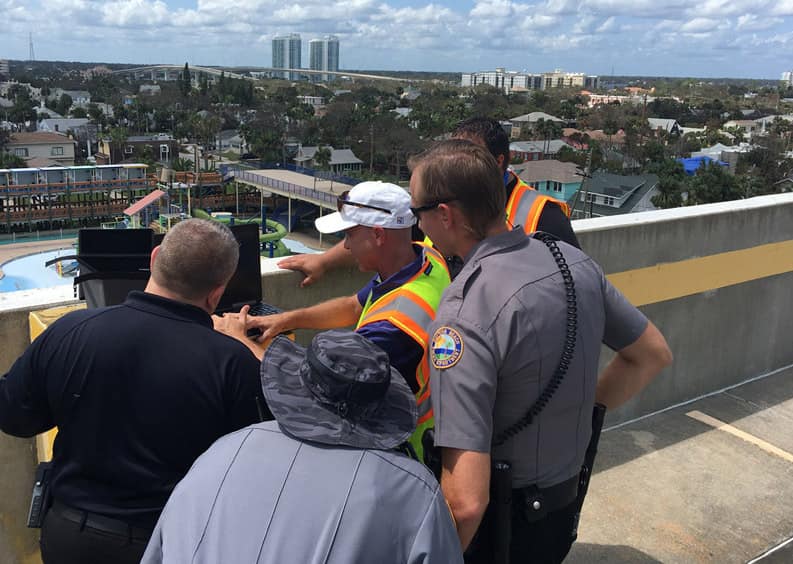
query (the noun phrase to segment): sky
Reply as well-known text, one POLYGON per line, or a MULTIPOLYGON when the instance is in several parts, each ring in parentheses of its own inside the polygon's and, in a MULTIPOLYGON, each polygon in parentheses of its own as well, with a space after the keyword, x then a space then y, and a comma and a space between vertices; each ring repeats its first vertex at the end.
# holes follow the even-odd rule
POLYGON ((476 72, 503 67, 509 70, 539 73, 558 69, 586 74, 755 78, 779 79, 782 72, 793 70, 793 0, 548 0, 539 2, 502 0, 438 0, 431 3, 409 0, 0 0, 0 59, 28 59, 31 32, 36 59, 120 63, 159 63, 270 67, 272 38, 276 35, 299 32, 303 40, 303 67, 308 66, 308 40, 327 34, 335 34, 340 40, 340 67, 344 69, 476 72))

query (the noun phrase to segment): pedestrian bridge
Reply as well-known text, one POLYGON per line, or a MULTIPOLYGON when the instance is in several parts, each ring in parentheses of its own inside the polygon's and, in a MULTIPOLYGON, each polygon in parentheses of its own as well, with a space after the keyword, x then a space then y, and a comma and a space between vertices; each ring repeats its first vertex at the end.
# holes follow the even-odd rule
MULTIPOLYGON (((637 398, 609 415, 576 545, 569 562, 749 562, 761 556, 763 562, 793 562, 788 541, 793 535, 793 433, 793 344, 793 193, 731 202, 573 222, 583 248, 600 263, 613 282, 654 321, 667 338, 676 360, 637 398)), ((0 436, 0 459, 4 475, 0 484, 0 562, 33 562, 37 560, 36 532, 24 528, 35 459, 32 441, 0 436)), ((356 270, 337 271, 317 287, 299 289, 300 274, 278 270, 272 261, 263 261, 264 300, 285 308, 295 308, 337 295, 352 294, 366 279, 356 270)), ((55 305, 51 298, 20 307, 6 306, 0 313, 0 369, 6 370, 29 342, 28 313, 55 305)), ((299 332, 298 339, 310 339, 310 332, 299 332)))

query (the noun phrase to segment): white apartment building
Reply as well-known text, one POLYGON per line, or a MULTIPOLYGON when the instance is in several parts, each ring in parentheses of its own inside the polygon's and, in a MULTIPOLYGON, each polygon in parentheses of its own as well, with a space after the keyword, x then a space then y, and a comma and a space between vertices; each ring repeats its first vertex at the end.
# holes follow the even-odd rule
MULTIPOLYGON (((302 50, 301 35, 292 33, 292 34, 274 37, 272 41, 272 68, 295 69, 303 68, 301 58, 302 50)), ((299 80, 299 73, 295 72, 284 72, 275 74, 279 77, 290 80, 299 80)))
POLYGON ((500 89, 506 93, 567 87, 596 89, 599 84, 599 77, 582 73, 566 73, 558 69, 551 72, 538 74, 520 73, 516 71, 507 71, 503 68, 498 68, 494 71, 487 71, 472 73, 462 73, 461 87, 472 87, 482 84, 488 84, 500 89))
MULTIPOLYGON (((335 71, 339 71, 339 41, 337 37, 332 35, 328 35, 322 38, 317 38, 310 40, 309 44, 310 50, 310 69, 314 70, 335 71)), ((319 80, 326 82, 330 79, 335 78, 335 75, 322 74, 320 75, 312 75, 312 80, 316 81, 319 80)))

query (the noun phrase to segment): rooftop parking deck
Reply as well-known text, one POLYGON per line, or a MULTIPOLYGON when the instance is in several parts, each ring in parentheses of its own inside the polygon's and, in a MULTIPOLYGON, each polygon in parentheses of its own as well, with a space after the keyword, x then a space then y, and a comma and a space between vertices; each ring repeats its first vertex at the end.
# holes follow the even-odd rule
POLYGON ((764 553, 793 539, 793 436, 793 366, 755 380, 604 432, 576 544, 568 560, 572 563, 608 562, 613 563, 675 562, 684 563, 745 563, 759 557, 763 563, 793 561, 790 544, 770 554, 764 553))
MULTIPOLYGON (((640 396, 608 416, 577 542, 569 562, 748 562, 793 537, 793 435, 789 432, 793 411, 793 193, 720 204, 577 221, 573 223, 583 248, 602 265, 605 272, 661 329, 675 354, 675 361, 640 396)), ((36 562, 36 532, 24 528, 34 467, 33 442, 0 435, 0 562, 36 562)), ((356 291, 367 277, 354 270, 339 271, 320 284, 299 290, 300 274, 278 270, 271 261, 264 261, 263 290, 265 300, 288 309, 356 291)), ((28 344, 28 314, 62 299, 45 295, 24 306, 0 302, 0 367, 4 372, 28 344)), ((767 556, 764 562, 791 561, 790 545, 767 556)), ((606 363, 612 353, 605 351, 600 362, 606 363)), ((299 333, 298 339, 306 341, 311 333, 299 333)))

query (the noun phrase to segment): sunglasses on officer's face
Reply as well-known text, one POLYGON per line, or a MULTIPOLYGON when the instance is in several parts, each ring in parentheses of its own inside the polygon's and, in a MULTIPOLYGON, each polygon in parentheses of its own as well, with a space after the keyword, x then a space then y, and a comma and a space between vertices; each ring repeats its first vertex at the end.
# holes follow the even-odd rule
POLYGON ((344 205, 348 205, 356 207, 370 209, 386 213, 390 215, 394 213, 390 210, 384 208, 363 203, 352 201, 348 199, 349 189, 338 196, 337 201, 337 211, 341 212, 344 205))
POLYGON ((448 203, 456 200, 459 198, 449 198, 445 199, 441 199, 431 203, 416 207, 410 207, 411 212, 418 220, 419 214, 426 211, 430 211, 437 208, 439 205, 448 203))

